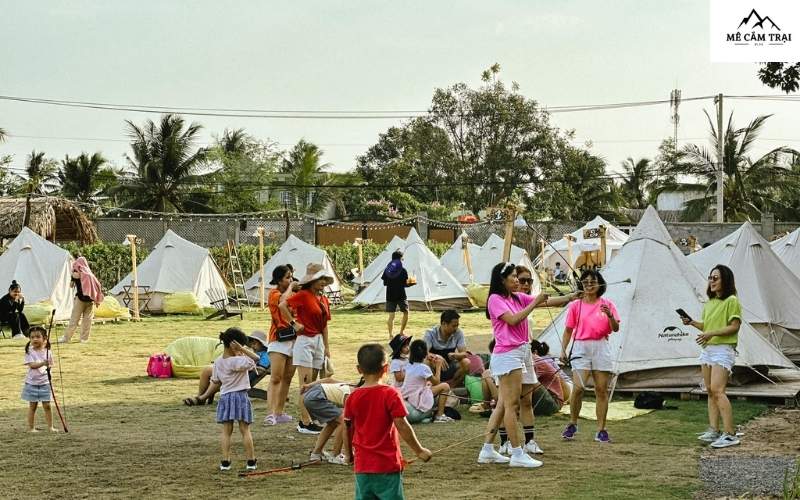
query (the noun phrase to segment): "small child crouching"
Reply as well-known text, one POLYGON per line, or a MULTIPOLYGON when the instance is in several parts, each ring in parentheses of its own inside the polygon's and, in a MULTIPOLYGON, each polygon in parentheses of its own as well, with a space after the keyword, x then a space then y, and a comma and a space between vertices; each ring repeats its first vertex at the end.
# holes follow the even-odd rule
POLYGON ((329 463, 341 465, 350 465, 350 451, 349 444, 344 438, 343 414, 342 410, 351 391, 362 384, 363 380, 355 384, 344 383, 330 378, 326 378, 301 386, 305 406, 311 418, 325 425, 317 438, 314 450, 310 453, 310 460, 325 460, 329 463), (323 450, 332 435, 335 440, 331 454, 323 450))
POLYGON ((376 498, 385 499, 404 499, 402 481, 403 459, 399 444, 399 435, 420 459, 427 462, 431 457, 431 452, 420 444, 411 426, 406 419, 407 412, 403 401, 396 388, 385 385, 382 381, 388 370, 385 353, 380 344, 366 344, 360 348, 357 355, 358 363, 357 369, 364 379, 364 384, 352 392, 345 403, 344 416, 348 431, 348 437, 354 457, 355 485, 355 500, 376 498))

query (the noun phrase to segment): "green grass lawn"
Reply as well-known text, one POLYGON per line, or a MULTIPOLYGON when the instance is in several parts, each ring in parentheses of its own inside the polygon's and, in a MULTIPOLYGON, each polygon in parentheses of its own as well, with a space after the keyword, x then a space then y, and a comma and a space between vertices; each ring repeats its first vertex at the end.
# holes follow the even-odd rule
MULTIPOLYGON (((352 470, 341 466, 321 465, 286 474, 276 474, 257 479, 239 479, 235 473, 218 473, 220 426, 215 423, 213 407, 185 407, 180 400, 196 392, 196 380, 153 380, 145 376, 148 355, 160 351, 175 338, 193 335, 216 337, 220 329, 238 324, 246 330, 268 328, 268 317, 262 313, 247 313, 245 321, 207 322, 195 317, 161 317, 138 323, 95 325, 90 343, 53 347, 63 370, 63 393, 57 368, 53 370, 57 393, 65 403, 70 434, 25 433, 25 403, 18 399, 24 377, 23 343, 0 339, 0 426, 3 437, 0 495, 5 498, 141 498, 145 497, 170 498, 290 498, 333 499, 353 497, 352 470)), ((545 451, 543 468, 532 470, 513 470, 503 466, 479 465, 475 462, 481 439, 434 456, 431 462, 410 465, 404 475, 408 498, 689 498, 701 485, 696 475, 700 450, 695 434, 705 428, 705 401, 677 401, 678 410, 663 411, 608 425, 614 444, 601 445, 592 441, 593 422, 584 422, 575 442, 563 443, 559 436, 566 419, 560 416, 537 419, 537 440, 545 451)), ((362 343, 374 341, 386 342, 385 314, 336 310, 330 327, 332 351, 339 378, 355 378, 355 352, 362 343)), ((305 460, 315 437, 297 434, 291 426, 263 427, 260 423, 265 415, 265 401, 256 400, 253 433, 261 470, 305 460)), ((483 432, 486 420, 471 415, 462 407, 464 418, 460 423, 419 425, 415 427, 421 442, 432 451, 483 432)), ((491 330, 482 312, 462 314, 462 326, 469 337, 480 336, 479 348, 491 330)), ((439 319, 436 313, 413 313, 408 331, 417 336, 439 319)), ((737 423, 763 413, 765 405, 734 401, 737 423)), ((244 458, 239 436, 234 437, 234 464, 240 466, 244 458)), ((538 310, 536 326, 545 327, 550 321, 549 312, 538 310)), ((293 389, 289 412, 295 411, 293 389)))

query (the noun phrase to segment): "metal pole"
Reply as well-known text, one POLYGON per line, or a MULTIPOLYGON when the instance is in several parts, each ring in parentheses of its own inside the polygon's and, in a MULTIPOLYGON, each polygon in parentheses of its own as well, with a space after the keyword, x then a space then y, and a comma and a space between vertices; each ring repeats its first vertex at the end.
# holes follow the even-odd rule
POLYGON ((717 110, 717 132, 718 136, 717 153, 718 164, 716 174, 716 202, 717 208, 716 221, 719 223, 724 222, 724 152, 725 134, 723 130, 723 94, 719 93, 716 98, 717 110))

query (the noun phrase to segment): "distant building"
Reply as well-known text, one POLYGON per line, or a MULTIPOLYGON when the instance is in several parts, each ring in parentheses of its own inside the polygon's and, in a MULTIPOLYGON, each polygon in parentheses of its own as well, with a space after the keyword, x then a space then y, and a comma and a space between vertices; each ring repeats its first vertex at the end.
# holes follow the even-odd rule
POLYGON ((683 211, 687 202, 696 199, 703 198, 705 195, 705 190, 699 190, 679 191, 668 191, 662 192, 657 196, 656 207, 658 211, 683 211))

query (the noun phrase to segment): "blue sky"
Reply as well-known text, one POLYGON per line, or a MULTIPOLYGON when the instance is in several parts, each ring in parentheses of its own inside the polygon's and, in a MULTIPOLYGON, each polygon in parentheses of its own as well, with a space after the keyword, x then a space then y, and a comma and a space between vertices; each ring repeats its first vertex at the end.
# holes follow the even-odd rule
MULTIPOLYGON (((754 64, 710 64, 708 56, 708 3, 700 0, 540 1, 306 1, 294 2, 172 1, 150 2, 95 1, 33 2, 0 0, 0 94, 19 96, 151 105, 312 110, 425 110, 435 88, 463 81, 477 86, 481 71, 498 61, 503 80, 519 82, 521 92, 547 106, 667 99, 672 88, 681 88, 684 97, 716 94, 778 94, 759 83, 754 64)), ((71 109, 0 101, 0 125, 12 135, 0 154, 15 154, 14 167, 22 167, 25 155, 35 148, 55 158, 99 150, 119 165, 126 150, 124 119, 142 122, 148 115, 126 112, 71 109)), ((288 148, 301 137, 319 144, 336 171, 348 170, 380 133, 401 120, 283 120, 196 117, 204 126, 204 142, 225 128, 243 127, 255 137, 270 138, 288 148)), ((615 171, 625 157, 652 157, 661 139, 672 134, 669 107, 662 106, 635 109, 556 114, 552 121, 563 129, 574 129, 578 142, 593 140, 592 151, 604 157, 615 171)), ((732 101, 726 103, 726 114, 733 108, 737 125, 744 125, 758 114, 772 113, 757 152, 783 144, 800 147, 795 117, 800 103, 732 101)), ((713 107, 709 102, 682 104, 679 137, 705 142, 708 127, 701 109, 713 107)))

